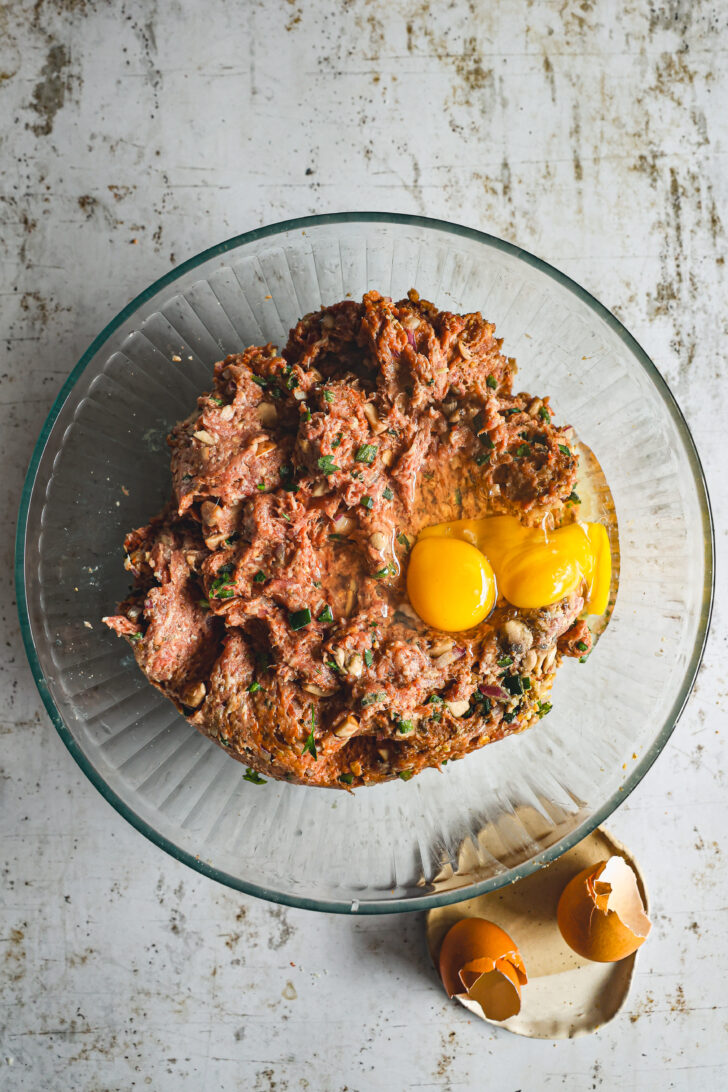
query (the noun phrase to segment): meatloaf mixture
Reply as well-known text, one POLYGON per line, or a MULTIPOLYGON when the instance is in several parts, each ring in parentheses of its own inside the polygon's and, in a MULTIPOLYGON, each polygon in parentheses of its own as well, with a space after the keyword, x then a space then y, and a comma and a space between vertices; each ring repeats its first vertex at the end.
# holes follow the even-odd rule
POLYGON ((477 313, 460 315, 439 310, 412 291, 399 303, 370 291, 361 302, 345 301, 305 316, 293 330, 281 354, 271 345, 252 347, 215 365, 213 388, 170 434, 173 495, 163 512, 125 538, 126 564, 136 586, 107 624, 130 643, 142 672, 199 730, 248 767, 247 778, 260 783, 261 776, 341 789, 414 776, 531 725, 550 710, 549 693, 561 655, 582 656, 592 640, 580 614, 585 600, 576 591, 548 608, 519 611, 501 599, 483 624, 455 635, 432 629, 419 619, 406 599, 407 555, 424 525, 497 513, 552 526, 570 517, 566 504, 574 488, 578 461, 568 442, 568 429, 553 424, 548 398, 512 392, 515 361, 502 355, 494 327, 477 313))

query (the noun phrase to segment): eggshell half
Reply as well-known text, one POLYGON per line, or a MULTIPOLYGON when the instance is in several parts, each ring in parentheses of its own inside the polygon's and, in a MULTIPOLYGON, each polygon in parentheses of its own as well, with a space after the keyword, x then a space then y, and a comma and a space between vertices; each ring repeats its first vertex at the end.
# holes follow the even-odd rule
MULTIPOLYGON (((627 850, 600 827, 550 865, 512 885, 473 899, 429 911, 426 918, 427 942, 435 966, 439 968, 439 953, 445 935, 454 923, 464 917, 479 917, 498 924, 517 945, 528 973, 528 984, 523 987, 520 1012, 502 1021, 487 1020, 497 1026, 527 1037, 550 1039, 571 1038, 592 1032, 613 1018, 626 1000, 636 960, 637 952, 616 963, 597 963, 584 959, 564 942, 557 924, 557 906, 564 888, 577 873, 613 856, 623 857, 634 871, 640 895, 647 910, 647 894, 638 866, 627 850)), ((457 872, 441 879, 442 888, 455 886, 463 881, 463 873, 473 878, 475 851, 469 843, 461 851, 457 872)), ((485 1019, 480 1004, 466 996, 458 996, 458 1001, 479 1018, 485 1019)), ((479 840, 480 845, 488 845, 491 837, 485 830, 479 840)))
POLYGON ((558 926, 566 943, 580 955, 592 961, 609 962, 620 960, 636 951, 644 942, 652 926, 643 910, 635 875, 622 857, 614 856, 581 871, 568 883, 560 898, 557 913, 558 926))

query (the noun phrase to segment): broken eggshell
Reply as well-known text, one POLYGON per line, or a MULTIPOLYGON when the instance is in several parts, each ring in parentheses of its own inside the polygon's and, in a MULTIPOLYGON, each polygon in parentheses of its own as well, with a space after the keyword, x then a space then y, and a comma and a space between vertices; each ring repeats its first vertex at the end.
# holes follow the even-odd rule
POLYGON ((501 1021, 517 1014, 521 1006, 521 986, 528 981, 521 954, 512 939, 498 926, 481 918, 468 917, 456 922, 448 931, 442 943, 439 956, 439 968, 444 987, 450 997, 466 998, 478 1005, 487 1019, 501 1021))
POLYGON ((635 952, 644 942, 651 928, 638 888, 635 873, 623 858, 615 855, 581 871, 568 883, 560 898, 557 911, 557 920, 562 937, 573 950, 586 959, 605 963, 616 962, 635 952))
MULTIPOLYGON (((472 899, 430 910, 427 915, 427 942, 435 967, 439 967, 439 954, 445 936, 454 923, 465 917, 480 917, 495 921, 516 941, 528 972, 528 983, 522 991, 521 1011, 501 1022, 486 1018, 480 1005, 463 994, 455 998, 474 1015, 498 1027, 528 1037, 547 1039, 571 1038, 591 1033, 614 1017, 627 997, 638 952, 615 963, 592 962, 582 957, 565 943, 557 925, 557 905, 568 882, 582 870, 595 871, 595 863, 616 856, 624 857, 633 870, 643 903, 647 907, 646 891, 639 869, 627 849, 600 827, 551 864, 517 882, 472 899)), ((478 846, 466 842, 460 852, 457 870, 437 884, 448 890, 461 882, 472 883, 481 879, 479 860, 496 837, 491 828, 485 828, 478 839, 478 846)))

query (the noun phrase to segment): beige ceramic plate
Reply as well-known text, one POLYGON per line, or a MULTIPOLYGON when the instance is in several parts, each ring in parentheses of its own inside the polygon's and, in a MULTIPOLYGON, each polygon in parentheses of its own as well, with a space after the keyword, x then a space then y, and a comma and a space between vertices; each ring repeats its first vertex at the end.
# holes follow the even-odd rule
MULTIPOLYGON (((636 960, 637 952, 617 963, 603 964, 587 961, 571 950, 563 940, 557 926, 556 911, 559 898, 568 881, 581 870, 613 855, 622 856, 634 869, 642 898, 647 910, 646 890, 638 866, 625 848, 600 827, 583 841, 545 868, 508 887, 459 903, 430 910, 427 915, 427 943, 436 968, 443 938, 452 924, 467 916, 486 918, 503 928, 517 944, 524 959, 529 981, 522 991, 522 1008, 518 1015, 496 1024, 520 1035, 549 1039, 569 1038, 593 1032, 616 1015, 627 996, 636 960)), ((457 871, 468 872, 477 854, 468 843, 461 851, 457 871)), ((466 999, 460 1002, 478 1017, 485 1019, 479 1005, 466 999)), ((443 876, 441 886, 448 887, 448 877, 443 876)), ((480 841, 487 844, 487 835, 484 831, 480 841)))

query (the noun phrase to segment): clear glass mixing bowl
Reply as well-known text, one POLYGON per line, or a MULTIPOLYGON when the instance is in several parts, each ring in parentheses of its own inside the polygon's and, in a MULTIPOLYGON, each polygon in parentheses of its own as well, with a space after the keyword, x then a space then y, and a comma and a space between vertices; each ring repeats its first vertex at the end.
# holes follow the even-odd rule
POLYGON ((713 549, 709 502, 697 453, 680 411, 652 362, 613 316, 569 278, 511 244, 463 227, 417 217, 356 213, 299 219, 250 232, 212 248, 160 279, 122 311, 90 346, 61 390, 36 445, 23 494, 17 538, 16 577, 23 637, 37 685, 60 736, 86 774, 123 817, 171 855, 230 887, 291 905, 340 912, 410 911, 464 898, 513 881, 557 857, 610 815, 649 769, 674 728, 696 676, 706 636, 712 599, 713 549), (518 361, 522 388, 550 394, 559 416, 593 449, 609 481, 619 523, 621 570, 616 609, 595 653, 585 665, 566 663, 556 679, 552 713, 532 729, 416 779, 345 793, 270 782, 260 787, 243 780, 244 768, 199 734, 143 679, 126 646, 99 622, 128 588, 120 544, 127 529, 144 524, 169 495, 167 430, 193 408, 215 361, 252 343, 284 343, 289 328, 304 313, 373 288, 398 299, 412 286, 445 309, 483 312, 518 361), (470 838, 469 873, 443 888, 438 881, 470 838))

